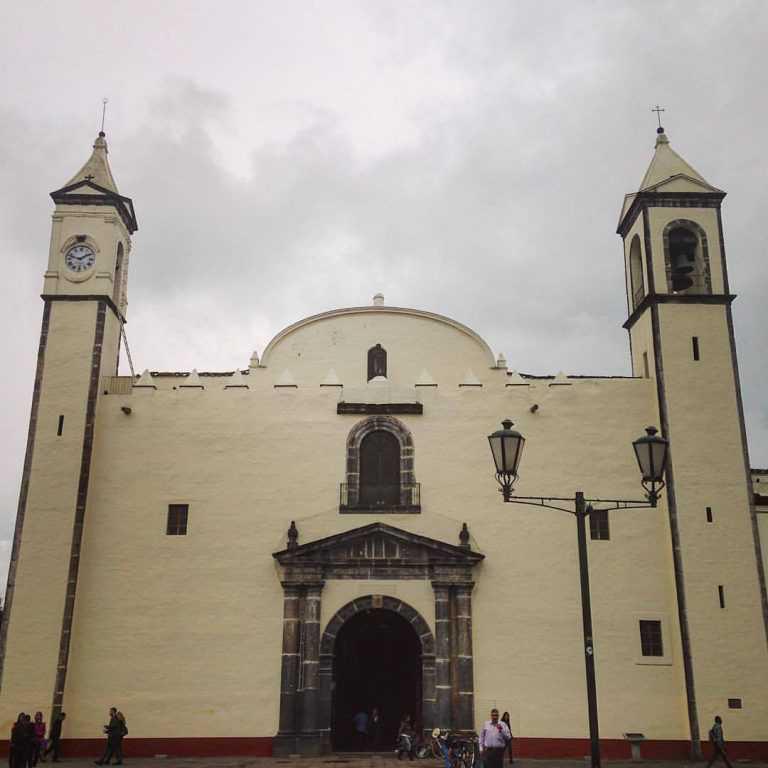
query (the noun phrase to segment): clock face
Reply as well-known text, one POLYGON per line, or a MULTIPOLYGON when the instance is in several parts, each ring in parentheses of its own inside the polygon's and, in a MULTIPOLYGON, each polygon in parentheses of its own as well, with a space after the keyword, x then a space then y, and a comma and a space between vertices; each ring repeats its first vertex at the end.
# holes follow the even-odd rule
POLYGON ((69 249, 65 256, 65 263, 68 268, 75 272, 83 272, 91 268, 95 262, 95 253, 88 245, 78 244, 69 249))

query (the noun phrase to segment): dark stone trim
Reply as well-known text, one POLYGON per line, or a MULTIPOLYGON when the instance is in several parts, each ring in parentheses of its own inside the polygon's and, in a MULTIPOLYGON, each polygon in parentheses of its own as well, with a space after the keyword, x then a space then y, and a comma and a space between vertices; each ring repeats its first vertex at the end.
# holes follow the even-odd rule
POLYGON ((109 307, 121 324, 126 324, 127 320, 122 314, 117 306, 109 295, 105 294, 60 295, 56 294, 42 294, 41 297, 45 302, 63 301, 67 302, 90 301, 95 301, 104 302, 109 307))
POLYGON ((345 481, 347 485, 346 507, 353 508, 358 506, 359 498, 359 474, 361 445, 366 436, 375 431, 387 431, 398 440, 400 447, 400 507, 412 507, 412 489, 416 482, 415 471, 415 454, 412 434, 405 424, 393 416, 380 414, 371 416, 356 423, 349 432, 346 443, 346 468, 345 481))
MULTIPOLYGON (((689 725, 690 730, 692 759, 701 759, 700 731, 698 717, 693 666, 685 589, 682 550, 680 539, 675 489, 673 454, 670 450, 666 473, 666 492, 670 526, 673 562, 681 641, 689 725)), ((651 306, 651 316, 658 403, 662 434, 673 444, 670 432, 668 412, 664 382, 663 360, 658 303, 654 302, 651 306)))
POLYGON ((87 180, 83 179, 49 194, 56 204, 69 205, 100 206, 110 206, 115 208, 129 231, 132 235, 138 229, 138 225, 132 200, 113 191, 87 180), (73 190, 81 189, 84 185, 101 193, 101 197, 90 194, 77 193, 73 190))
POLYGON ((408 514, 421 514, 421 505, 396 505, 377 507, 350 506, 343 504, 339 506, 339 514, 361 514, 365 515, 408 514))
POLYGON ((365 415, 394 414, 423 415, 423 404, 418 402, 410 403, 398 403, 376 404, 339 402, 337 405, 337 414, 342 415, 365 415))
POLYGON ((80 557, 94 440, 96 409, 102 354, 107 302, 102 299, 98 305, 97 310, 85 420, 77 498, 72 536, 69 570, 67 580, 55 684, 52 703, 52 718, 61 712, 63 703, 67 672, 73 619, 80 561, 80 557))
POLYGON ((636 309, 623 325, 628 331, 635 324, 646 308, 660 304, 699 304, 728 306, 738 297, 733 294, 664 294, 650 293, 645 296, 636 309))
POLYGON ((465 548, 397 528, 381 522, 376 522, 371 524, 303 544, 291 549, 286 549, 273 553, 273 557, 281 566, 309 566, 324 567, 331 564, 336 566, 347 565, 357 567, 364 563, 370 568, 372 563, 391 564, 401 568, 411 565, 422 567, 426 564, 434 565, 473 566, 484 559, 484 555, 465 548), (381 534, 410 546, 412 559, 386 559, 374 560, 350 559, 343 562, 339 560, 338 552, 343 547, 374 534, 381 534))
POLYGON ((34 449, 45 359, 50 322, 51 304, 47 300, 44 305, 37 359, 25 455, 20 490, 7 583, 0 626, 0 688, 2 685, 8 628, 13 604, 17 568, 25 517, 34 449))
POLYGON ((641 210, 647 207, 673 207, 688 208, 692 207, 709 208, 719 208, 726 193, 721 191, 715 192, 649 192, 638 192, 626 213, 622 218, 617 228, 617 233, 624 238, 632 226, 641 210))

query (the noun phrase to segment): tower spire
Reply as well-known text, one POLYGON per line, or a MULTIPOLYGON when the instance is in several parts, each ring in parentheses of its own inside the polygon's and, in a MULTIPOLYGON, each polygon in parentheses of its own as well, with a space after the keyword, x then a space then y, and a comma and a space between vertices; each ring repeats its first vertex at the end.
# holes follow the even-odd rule
POLYGON ((95 139, 91 156, 80 169, 63 187, 68 187, 80 181, 88 181, 112 192, 119 194, 117 187, 108 162, 108 148, 103 129, 95 139))

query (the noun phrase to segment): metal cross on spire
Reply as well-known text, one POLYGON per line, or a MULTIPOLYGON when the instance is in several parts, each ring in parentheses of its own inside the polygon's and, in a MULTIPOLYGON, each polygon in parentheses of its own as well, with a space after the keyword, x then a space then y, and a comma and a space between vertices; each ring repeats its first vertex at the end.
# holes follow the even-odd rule
POLYGON ((660 113, 665 111, 665 109, 663 108, 659 108, 661 107, 657 104, 654 108, 651 108, 651 111, 657 113, 658 122, 659 124, 659 128, 662 128, 661 121, 660 113))
POLYGON ((101 131, 102 135, 104 133, 105 121, 106 107, 108 102, 108 98, 103 98, 102 103, 102 112, 101 131))

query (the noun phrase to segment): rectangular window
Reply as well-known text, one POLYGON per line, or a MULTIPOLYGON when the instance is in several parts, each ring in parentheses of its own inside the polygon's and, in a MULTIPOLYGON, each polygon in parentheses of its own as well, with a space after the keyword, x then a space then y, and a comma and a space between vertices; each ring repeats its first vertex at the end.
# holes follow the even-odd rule
POLYGON ((742 698, 728 698, 728 707, 731 709, 742 709, 742 698))
POLYGON ((718 592, 720 608, 722 609, 725 608, 725 604, 724 587, 723 585, 718 585, 718 592))
POLYGON ((713 521, 712 507, 706 507, 706 518, 708 523, 712 523, 713 521))
POLYGON ((605 510, 594 510, 589 514, 590 534, 592 540, 610 540, 608 512, 605 510))
POLYGON ((692 339, 692 343, 693 361, 700 361, 700 356, 699 341, 698 337, 694 336, 692 339))
POLYGON ((639 620, 641 643, 641 651, 643 656, 652 656, 659 657, 663 656, 663 646, 662 639, 661 622, 656 620, 639 620))
POLYGON ((644 378, 650 378, 650 373, 648 356, 648 352, 643 352, 643 358, 644 378))
POLYGON ((57 436, 61 436, 63 433, 64 415, 59 415, 58 420, 57 436))
POLYGON ((167 528, 166 531, 167 535, 187 535, 187 526, 189 505, 183 504, 170 504, 168 508, 167 528))

